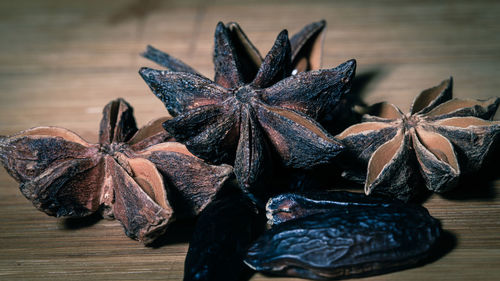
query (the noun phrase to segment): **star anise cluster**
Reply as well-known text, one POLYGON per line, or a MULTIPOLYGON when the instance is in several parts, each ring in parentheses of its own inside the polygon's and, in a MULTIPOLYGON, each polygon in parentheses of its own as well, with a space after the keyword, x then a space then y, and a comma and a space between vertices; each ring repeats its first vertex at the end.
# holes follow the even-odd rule
POLYGON ((218 23, 215 32, 213 59, 215 74, 212 81, 180 60, 151 46, 142 55, 166 69, 140 68, 140 74, 152 91, 164 104, 170 116, 153 120, 141 129, 137 128, 131 105, 120 98, 105 106, 100 126, 98 143, 90 143, 69 130, 55 127, 37 127, 9 136, 0 136, 0 160, 12 176, 19 182, 22 193, 40 210, 52 216, 79 217, 98 212, 104 217, 119 219, 128 236, 149 244, 162 235, 170 223, 176 219, 200 215, 186 261, 185 280, 239 280, 244 269, 243 259, 250 244, 264 229, 262 208, 269 197, 284 190, 275 186, 284 171, 302 171, 314 169, 323 164, 342 164, 348 168, 343 174, 363 180, 366 194, 381 194, 409 201, 423 185, 434 192, 444 192, 454 188, 462 174, 478 171, 500 136, 500 122, 490 120, 500 104, 499 97, 484 101, 452 99, 452 79, 445 80, 440 85, 426 90, 416 97, 407 115, 390 103, 381 103, 370 107, 360 123, 351 126, 338 135, 326 129, 348 127, 336 117, 352 114, 348 97, 354 76, 357 61, 349 60, 333 68, 321 69, 322 43, 326 22, 320 21, 308 25, 289 39, 287 30, 280 32, 268 53, 263 57, 237 23, 218 23), (339 155, 347 156, 337 161, 339 155))

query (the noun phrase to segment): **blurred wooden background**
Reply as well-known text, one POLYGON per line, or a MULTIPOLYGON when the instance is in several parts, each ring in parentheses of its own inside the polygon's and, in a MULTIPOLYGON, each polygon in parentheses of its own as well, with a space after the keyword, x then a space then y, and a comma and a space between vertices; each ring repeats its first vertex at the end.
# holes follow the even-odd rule
MULTIPOLYGON (((279 31, 286 28, 293 34, 308 23, 325 18, 328 24, 324 50, 323 68, 331 68, 350 58, 356 58, 358 62, 356 90, 367 104, 387 100, 406 110, 416 94, 452 75, 455 79, 455 97, 485 98, 500 95, 500 1, 287 1, 246 0, 242 2, 199 0, 44 1, 4 0, 0 3, 0 134, 5 135, 39 125, 63 126, 79 133, 89 141, 96 141, 102 107, 112 99, 123 97, 133 105, 139 125, 166 113, 161 103, 151 93, 137 73, 140 66, 154 66, 138 55, 149 43, 183 60, 209 77, 213 75, 212 62, 213 33, 217 21, 237 21, 264 55, 270 47, 279 31)), ((148 248, 126 237, 118 222, 90 218, 86 220, 66 220, 49 217, 35 209, 20 193, 16 182, 0 168, 0 280, 180 280, 190 232, 190 224, 173 225, 168 244, 158 248, 148 248)), ((433 263, 417 268, 369 278, 363 280, 498 280, 500 273, 500 180, 479 179, 461 186, 454 196, 444 197, 434 195, 424 203, 456 240, 454 249, 433 263)), ((257 273, 251 280, 271 280, 257 273)))

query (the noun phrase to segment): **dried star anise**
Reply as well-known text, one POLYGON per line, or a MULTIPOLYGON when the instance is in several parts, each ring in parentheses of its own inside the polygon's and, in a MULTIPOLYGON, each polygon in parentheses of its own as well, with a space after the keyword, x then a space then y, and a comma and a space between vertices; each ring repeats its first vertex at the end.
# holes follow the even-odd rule
MULTIPOLYGON (((296 74, 300 72, 320 69, 321 64, 322 44, 326 22, 323 20, 307 25, 290 39, 291 51, 292 69, 290 74, 296 74)), ((230 22, 224 26, 227 38, 225 40, 230 41, 234 52, 238 59, 238 66, 242 80, 248 83, 254 79, 263 61, 261 54, 236 22, 230 22)), ((201 74, 183 62, 151 46, 147 46, 147 50, 141 55, 166 68, 171 71, 192 73, 201 76, 201 74)), ((219 25, 224 25, 220 22, 219 25)))
POLYGON ((176 142, 163 142, 170 138, 160 125, 169 118, 161 118, 151 122, 138 131, 133 114, 133 109, 122 98, 111 102, 104 108, 99 133, 99 144, 91 144, 69 130, 55 127, 39 127, 27 130, 8 137, 0 137, 0 159, 9 173, 19 182, 22 193, 40 210, 50 215, 76 217, 84 216, 99 211, 106 217, 118 219, 124 227, 127 235, 148 244, 164 232, 168 223, 172 221, 173 216, 189 216, 197 214, 207 205, 231 173, 231 169, 228 165, 218 166, 208 165, 188 152, 184 145, 176 142))
POLYGON ((483 161, 500 134, 500 122, 486 120, 493 117, 500 103, 500 98, 492 98, 487 101, 452 99, 452 79, 450 78, 437 86, 423 91, 413 102, 410 113, 405 115, 394 105, 386 103, 377 104, 371 107, 370 114, 363 116, 364 122, 348 128, 337 137, 343 141, 351 155, 361 166, 366 168, 365 190, 367 194, 378 193, 397 197, 406 201, 418 192, 417 187, 422 180, 429 190, 440 193, 450 190, 457 184, 460 174, 477 171, 482 165, 483 161))
POLYGON ((179 141, 185 143, 188 149, 197 156, 213 163, 234 163, 236 176, 242 189, 253 194, 262 193, 254 188, 270 175, 273 159, 277 159, 284 167, 305 168, 328 162, 339 153, 342 148, 341 144, 325 131, 313 118, 319 118, 329 110, 350 87, 355 68, 355 61, 351 60, 333 69, 302 72, 292 76, 292 51, 286 29, 279 34, 275 43, 255 74, 247 68, 248 49, 256 51, 254 48, 241 48, 241 37, 234 36, 234 30, 219 22, 216 29, 214 58, 215 70, 215 82, 191 72, 173 71, 164 71, 142 68, 140 73, 154 93, 163 101, 169 112, 174 118, 164 123, 165 129, 179 141))

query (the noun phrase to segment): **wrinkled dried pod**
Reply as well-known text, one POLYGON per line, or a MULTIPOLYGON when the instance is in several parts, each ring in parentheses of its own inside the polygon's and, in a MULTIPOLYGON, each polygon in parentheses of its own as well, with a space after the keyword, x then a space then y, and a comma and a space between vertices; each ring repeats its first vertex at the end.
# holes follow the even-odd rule
POLYGON ((435 219, 431 217, 425 208, 411 205, 394 206, 389 207, 375 206, 360 206, 334 210, 284 222, 275 226, 259 237, 249 250, 245 263, 255 270, 270 274, 300 277, 321 280, 371 275, 387 272, 415 265, 425 258, 441 233, 440 223, 435 219))
POLYGON ((218 280, 240 280, 249 273, 248 268, 244 265, 243 260, 250 245, 263 230, 265 223, 263 219, 263 215, 259 215, 255 207, 241 191, 236 190, 220 190, 225 193, 218 195, 216 200, 211 202, 202 212, 199 217, 189 247, 185 262, 184 277, 184 281, 218 280))
POLYGON ((41 211, 57 217, 82 217, 99 211, 104 217, 115 218, 121 222, 127 235, 148 244, 165 232, 167 226, 174 218, 174 207, 176 216, 192 216, 198 214, 211 200, 217 191, 231 175, 232 169, 228 165, 216 166, 208 165, 188 152, 184 145, 174 142, 165 142, 171 139, 167 132, 163 130, 162 125, 168 118, 160 118, 151 122, 142 128, 137 129, 131 106, 121 98, 109 103, 104 109, 100 127, 98 144, 91 144, 67 129, 54 127, 39 127, 20 132, 12 136, 0 137, 0 160, 8 172, 19 182, 22 193, 41 211), (176 198, 176 206, 170 204, 172 198, 176 198))
POLYGON ((352 207, 367 206, 391 207, 395 204, 403 204, 401 201, 375 197, 371 196, 367 196, 361 193, 356 193, 344 191, 319 191, 315 192, 293 193, 286 193, 278 195, 269 199, 266 208, 266 216, 268 219, 268 225, 273 226, 290 220, 299 218, 318 213, 328 212, 334 210, 339 210, 352 207))

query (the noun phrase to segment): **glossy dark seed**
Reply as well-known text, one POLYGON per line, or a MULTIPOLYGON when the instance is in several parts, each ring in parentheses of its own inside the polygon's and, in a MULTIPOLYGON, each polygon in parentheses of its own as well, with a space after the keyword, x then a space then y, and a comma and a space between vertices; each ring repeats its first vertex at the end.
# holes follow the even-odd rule
POLYGON ((356 193, 344 191, 335 191, 331 192, 325 191, 320 191, 316 192, 290 193, 281 194, 269 199, 266 208, 266 215, 270 226, 282 223, 289 220, 296 219, 318 213, 328 212, 334 210, 339 210, 346 208, 364 206, 372 206, 389 207, 398 204, 402 204, 401 201, 370 196, 360 193, 356 193))
POLYGON ((431 217, 425 208, 412 205, 394 205, 390 207, 376 206, 360 206, 348 208, 334 209, 329 212, 320 213, 278 224, 261 236, 250 248, 245 263, 255 270, 270 274, 292 276, 321 280, 371 275, 388 272, 418 264, 428 255, 429 251, 441 233, 441 229, 439 221, 431 217))

